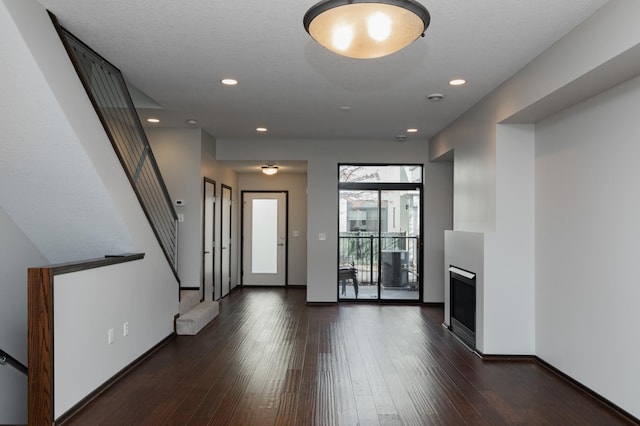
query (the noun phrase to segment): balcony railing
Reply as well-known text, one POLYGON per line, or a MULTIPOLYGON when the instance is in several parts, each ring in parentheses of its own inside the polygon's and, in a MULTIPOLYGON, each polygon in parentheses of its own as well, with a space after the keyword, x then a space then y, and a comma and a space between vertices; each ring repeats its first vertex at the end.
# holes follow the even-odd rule
POLYGON ((341 232, 339 238, 339 258, 340 266, 351 266, 356 269, 359 285, 381 285, 417 287, 419 279, 418 272, 418 256, 419 238, 414 236, 407 236, 403 233, 382 233, 379 237, 377 233, 364 232, 341 232), (394 276, 397 272, 401 276, 397 281, 394 276), (400 265, 388 265, 397 260, 400 265))

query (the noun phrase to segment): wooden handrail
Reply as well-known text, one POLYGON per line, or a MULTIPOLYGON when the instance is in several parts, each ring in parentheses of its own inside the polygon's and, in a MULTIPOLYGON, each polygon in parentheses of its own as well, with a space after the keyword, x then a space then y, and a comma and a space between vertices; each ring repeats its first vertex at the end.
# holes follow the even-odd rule
POLYGON ((144 258, 144 253, 136 254, 108 255, 103 258, 32 268, 28 268, 28 363, 29 367, 28 384, 28 424, 34 426, 55 424, 54 401, 54 308, 53 300, 54 292, 54 276, 137 260, 144 258))

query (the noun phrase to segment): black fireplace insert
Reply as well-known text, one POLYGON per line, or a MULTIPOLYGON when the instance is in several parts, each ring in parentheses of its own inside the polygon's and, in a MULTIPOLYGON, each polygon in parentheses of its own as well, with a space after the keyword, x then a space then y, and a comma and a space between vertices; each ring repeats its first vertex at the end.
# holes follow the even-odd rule
POLYGON ((474 350, 476 346, 476 274, 454 266, 450 266, 450 313, 451 317, 450 326, 451 331, 474 350))

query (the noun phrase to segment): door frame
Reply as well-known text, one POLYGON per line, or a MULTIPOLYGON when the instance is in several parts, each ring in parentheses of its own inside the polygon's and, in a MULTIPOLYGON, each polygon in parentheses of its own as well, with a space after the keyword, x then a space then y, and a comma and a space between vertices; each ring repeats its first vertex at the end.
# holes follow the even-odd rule
POLYGON ((212 230, 213 242, 211 250, 212 276, 213 281, 212 286, 211 300, 215 300, 215 280, 216 238, 216 227, 215 229, 216 222, 215 218, 216 214, 216 182, 210 178, 204 177, 203 180, 203 188, 202 227, 202 288, 203 300, 207 299, 206 298, 205 266, 205 239, 207 236, 205 235, 206 223, 206 209, 207 195, 206 190, 207 184, 211 184, 213 187, 213 201, 212 222, 211 226, 212 230))
POLYGON ((284 264, 285 264, 284 285, 285 289, 289 285, 288 281, 289 249, 289 190, 241 190, 241 212, 240 216, 241 222, 241 228, 240 242, 241 246, 240 251, 240 281, 241 285, 244 285, 244 246, 245 234, 244 211, 244 198, 246 193, 254 193, 258 194, 265 193, 270 193, 285 194, 285 248, 286 246, 284 264))
MULTIPOLYGON (((389 190, 403 190, 420 188, 420 215, 419 219, 420 232, 417 246, 418 254, 419 279, 418 300, 406 299, 381 299, 380 269, 378 271, 378 299, 362 299, 340 298, 340 271, 338 270, 336 276, 336 292, 338 302, 354 302, 354 301, 366 303, 404 303, 408 304, 423 303, 424 291, 424 219, 425 215, 424 194, 425 190, 424 177, 424 164, 410 164, 404 163, 398 164, 374 163, 339 163, 338 168, 343 165, 372 166, 394 166, 396 165, 407 166, 413 165, 420 166, 422 170, 422 182, 418 183, 397 183, 375 182, 370 183, 354 182, 338 182, 337 189, 338 205, 339 207, 340 193, 343 190, 363 190, 378 191, 379 195, 382 191, 389 190)), ((340 252, 340 239, 338 236, 337 241, 337 251, 338 257, 340 252)), ((381 250, 378 250, 378 267, 380 268, 381 256, 381 250)), ((381 219, 378 222, 378 238, 381 238, 380 233, 381 219)), ((337 219, 338 225, 340 220, 340 211, 338 206, 337 215, 337 219)), ((336 266, 340 262, 336 257, 336 266)), ((380 204, 377 211, 380 215, 380 204)), ((339 237, 339 229, 337 231, 339 237)))
POLYGON ((221 183, 220 210, 221 213, 220 218, 220 282, 221 292, 219 300, 231 293, 231 282, 232 272, 231 268, 232 264, 232 238, 233 196, 233 192, 232 187, 221 183), (222 241, 224 234, 224 195, 225 189, 229 191, 229 221, 228 225, 229 229, 229 240, 227 249, 229 254, 228 258, 229 258, 228 266, 229 274, 228 292, 224 295, 223 269, 223 249, 224 241, 222 241))

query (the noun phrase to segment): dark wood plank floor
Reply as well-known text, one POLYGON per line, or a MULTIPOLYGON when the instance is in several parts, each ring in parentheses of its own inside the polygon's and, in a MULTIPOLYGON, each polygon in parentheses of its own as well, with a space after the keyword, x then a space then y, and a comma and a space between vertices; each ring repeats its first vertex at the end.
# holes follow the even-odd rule
POLYGON ((305 306, 305 289, 251 289, 237 290, 223 300, 219 317, 196 337, 177 337, 114 385, 66 423, 82 425, 406 425, 607 425, 630 424, 585 393, 533 362, 483 362, 441 327, 443 312, 439 307, 346 304, 331 306, 305 306))

